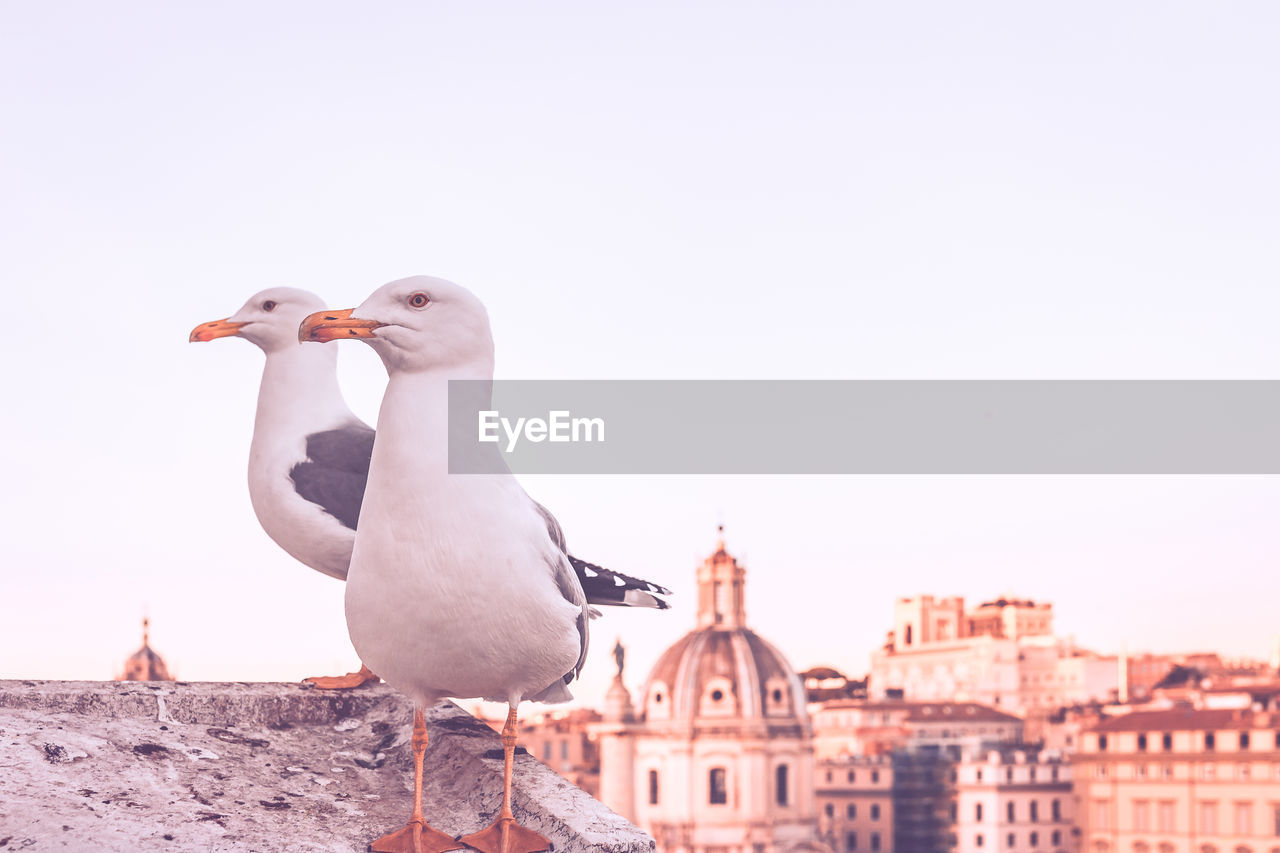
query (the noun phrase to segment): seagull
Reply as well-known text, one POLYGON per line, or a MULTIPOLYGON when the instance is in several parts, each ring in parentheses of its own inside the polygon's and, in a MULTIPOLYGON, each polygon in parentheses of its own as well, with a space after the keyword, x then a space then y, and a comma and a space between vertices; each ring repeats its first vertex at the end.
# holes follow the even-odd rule
MULTIPOLYGON (((225 337, 240 337, 260 347, 265 355, 249 463, 249 491, 254 511, 267 535, 295 559, 329 577, 346 580, 367 478, 375 431, 348 409, 336 376, 337 349, 298 341, 298 324, 326 305, 318 295, 298 288, 278 287, 257 292, 231 317, 200 324, 189 335, 190 342, 205 342, 225 337)), ((667 608, 660 596, 671 593, 664 587, 570 556, 591 604, 667 608)), ((305 680, 322 689, 351 688, 380 680, 367 666, 357 672, 335 677, 314 677, 305 680)), ((536 509, 555 525, 554 516, 530 498, 536 509)))
POLYGON ((487 853, 529 853, 549 849, 550 840, 516 823, 511 808, 512 765, 518 734, 517 707, 524 700, 558 703, 572 699, 568 686, 584 665, 592 610, 556 519, 529 499, 512 475, 450 475, 447 461, 449 380, 492 380, 494 362, 492 337, 485 307, 470 291, 443 279, 419 276, 386 284, 355 309, 314 313, 302 323, 297 336, 304 341, 360 340, 372 346, 387 367, 389 380, 380 411, 367 491, 348 576, 345 604, 349 633, 358 652, 383 678, 415 700, 414 737, 415 793, 409 824, 369 845, 381 853, 440 853, 463 845, 487 853), (504 749, 504 786, 501 810, 491 826, 457 841, 425 824, 420 796, 427 735, 422 709, 446 697, 506 702, 509 712, 501 735, 504 749))
MULTIPOLYGON (((337 353, 330 348, 298 342, 297 324, 326 303, 316 294, 296 288, 278 287, 257 292, 231 317, 200 324, 189 335, 190 342, 205 342, 231 336, 243 338, 261 348, 265 355, 248 466, 249 494, 256 516, 267 535, 295 559, 329 577, 346 580, 375 431, 350 411, 341 394, 336 375, 337 353)), ((351 688, 380 679, 363 664, 359 672, 333 677, 314 677, 305 680, 323 689, 351 688)))

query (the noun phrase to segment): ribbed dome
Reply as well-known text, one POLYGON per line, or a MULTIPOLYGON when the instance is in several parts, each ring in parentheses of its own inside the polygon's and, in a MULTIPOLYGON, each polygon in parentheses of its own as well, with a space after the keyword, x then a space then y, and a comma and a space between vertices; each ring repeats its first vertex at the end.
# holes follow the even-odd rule
POLYGON ((745 627, 726 628, 711 626, 690 631, 664 652, 651 672, 643 696, 645 718, 649 722, 668 720, 690 722, 695 718, 728 717, 745 720, 775 720, 779 722, 800 722, 806 720, 803 686, 792 668, 780 652, 756 633, 745 627))

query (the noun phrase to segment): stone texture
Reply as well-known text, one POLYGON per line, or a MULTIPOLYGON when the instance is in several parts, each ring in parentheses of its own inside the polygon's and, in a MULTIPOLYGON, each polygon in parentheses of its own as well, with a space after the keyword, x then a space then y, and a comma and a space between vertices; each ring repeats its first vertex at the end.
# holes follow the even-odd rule
MULTIPOLYGON (((19 850, 121 851, 364 851, 369 841, 403 825, 412 808, 411 703, 386 686, 328 693, 304 685, 255 683, 65 682, 0 681, 0 853, 19 850)), ((487 826, 500 806, 502 758, 498 735, 452 703, 442 703, 428 712, 429 742, 423 812, 441 830, 458 836, 487 826)), ((523 752, 516 760, 514 810, 519 821, 553 839, 556 851, 652 851, 653 839, 523 752)))

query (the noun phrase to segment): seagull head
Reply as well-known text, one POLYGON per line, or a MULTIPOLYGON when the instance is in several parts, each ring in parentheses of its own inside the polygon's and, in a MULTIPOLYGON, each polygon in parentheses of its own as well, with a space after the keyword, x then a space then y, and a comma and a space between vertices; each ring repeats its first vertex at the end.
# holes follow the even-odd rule
POLYGON ((222 337, 237 336, 250 341, 267 353, 298 346, 297 326, 306 317, 324 306, 324 300, 309 291, 286 287, 277 287, 264 290, 254 295, 234 314, 224 319, 202 323, 193 329, 188 340, 192 342, 206 342, 222 337))
POLYGON ((391 282, 381 287, 354 309, 316 312, 305 319, 297 330, 297 340, 323 342, 348 339, 365 341, 377 352, 390 373, 419 371, 427 369, 492 364, 493 344, 487 312, 478 298, 468 290, 447 280, 426 276, 415 276, 391 282))

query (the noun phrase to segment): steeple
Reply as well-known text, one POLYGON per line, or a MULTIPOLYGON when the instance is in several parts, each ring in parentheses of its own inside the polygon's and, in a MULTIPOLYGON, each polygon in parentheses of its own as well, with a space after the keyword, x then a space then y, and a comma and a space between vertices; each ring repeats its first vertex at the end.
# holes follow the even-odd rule
POLYGON ((730 628, 746 628, 745 609, 745 570, 726 550, 723 523, 718 528, 718 538, 716 551, 707 558, 697 570, 698 594, 698 628, 712 626, 730 628))

